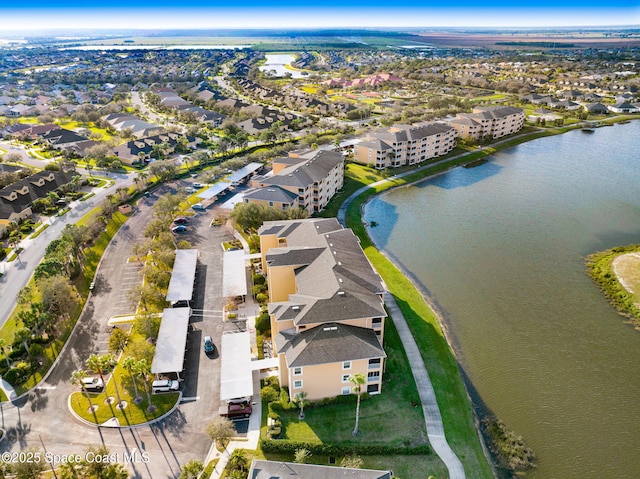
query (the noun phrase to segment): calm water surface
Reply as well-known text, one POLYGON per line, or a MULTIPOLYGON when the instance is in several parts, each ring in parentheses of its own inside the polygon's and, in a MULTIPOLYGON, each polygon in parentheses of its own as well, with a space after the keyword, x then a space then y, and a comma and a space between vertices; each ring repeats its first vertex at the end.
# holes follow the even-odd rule
POLYGON ((538 468, 526 477, 538 479, 639 478, 640 470, 640 333, 622 321, 585 273, 584 256, 596 251, 640 241, 640 120, 630 124, 598 129, 592 135, 577 131, 550 138, 539 139, 493 156, 490 162, 472 169, 459 168, 415 186, 398 189, 372 200, 366 208, 365 220, 379 223, 369 231, 378 245, 415 275, 441 307, 463 367, 485 405, 528 442, 538 455, 538 468))

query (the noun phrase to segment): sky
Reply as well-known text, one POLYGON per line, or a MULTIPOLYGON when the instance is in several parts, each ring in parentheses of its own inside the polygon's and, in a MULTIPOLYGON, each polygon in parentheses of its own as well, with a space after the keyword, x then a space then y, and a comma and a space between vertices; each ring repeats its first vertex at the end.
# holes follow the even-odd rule
POLYGON ((426 0, 399 0, 392 2, 377 0, 324 0, 313 2, 302 0, 245 0, 238 2, 215 0, 88 0, 31 0, 27 2, 12 2, 12 6, 7 6, 5 0, 0 0, 0 33, 21 30, 114 28, 159 29, 272 28, 365 27, 500 27, 601 26, 640 25, 640 0, 616 0, 605 2, 601 0, 538 0, 515 8, 513 0, 484 0, 480 5, 477 1, 461 0, 455 2, 456 8, 442 7, 444 1, 426 0), (310 3, 315 7, 306 7, 310 3))

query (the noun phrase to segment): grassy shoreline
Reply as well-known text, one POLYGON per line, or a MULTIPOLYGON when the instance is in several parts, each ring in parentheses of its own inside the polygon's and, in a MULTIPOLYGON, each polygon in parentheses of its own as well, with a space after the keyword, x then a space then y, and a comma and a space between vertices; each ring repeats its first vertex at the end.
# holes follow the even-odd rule
POLYGON ((629 253, 640 252, 640 244, 633 244, 628 246, 615 247, 607 250, 591 254, 586 259, 587 272, 594 281, 600 288, 611 304, 620 314, 628 319, 630 323, 634 325, 635 329, 640 330, 640 308, 638 304, 640 301, 621 284, 613 268, 613 261, 620 256, 629 253))

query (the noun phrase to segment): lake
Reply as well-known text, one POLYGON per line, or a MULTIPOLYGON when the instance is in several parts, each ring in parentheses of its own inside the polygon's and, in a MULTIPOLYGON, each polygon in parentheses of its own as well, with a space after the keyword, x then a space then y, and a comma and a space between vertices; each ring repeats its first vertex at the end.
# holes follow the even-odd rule
POLYGON ((290 73, 292 78, 302 78, 303 76, 301 71, 287 69, 284 65, 288 65, 295 60, 295 56, 288 54, 266 54, 266 63, 259 67, 260 71, 264 72, 276 77, 282 77, 290 73))
POLYGON ((629 124, 597 129, 592 135, 579 131, 536 140, 494 155, 487 163, 472 169, 459 168, 409 187, 395 189, 372 200, 365 209, 365 220, 379 225, 368 230, 378 246, 415 276, 441 310, 460 364, 482 403, 528 443, 538 455, 538 468, 526 475, 533 479, 636 478, 640 470, 640 421, 635 413, 640 399, 640 333, 623 321, 585 272, 585 256, 593 252, 640 241, 640 120, 629 124))

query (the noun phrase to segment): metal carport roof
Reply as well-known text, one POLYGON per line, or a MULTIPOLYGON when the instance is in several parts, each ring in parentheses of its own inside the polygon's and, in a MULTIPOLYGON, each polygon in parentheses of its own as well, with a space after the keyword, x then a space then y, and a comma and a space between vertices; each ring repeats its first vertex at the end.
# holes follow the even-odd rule
POLYGON ((152 374, 180 373, 183 369, 189 321, 190 308, 186 307, 179 308, 166 308, 163 312, 154 355, 151 368, 152 374))
POLYGON ((243 296, 247 295, 246 260, 245 250, 225 251, 223 258, 223 296, 228 297, 243 296))
POLYGON ((221 344, 221 378, 220 397, 221 401, 228 401, 234 399, 253 397, 253 384, 251 362, 250 336, 248 331, 242 332, 227 332, 222 335, 221 344))
POLYGON ((176 256, 166 298, 169 301, 177 301, 184 300, 188 301, 192 300, 194 282, 195 278, 198 253, 198 249, 189 249, 187 250, 177 250, 176 256))

